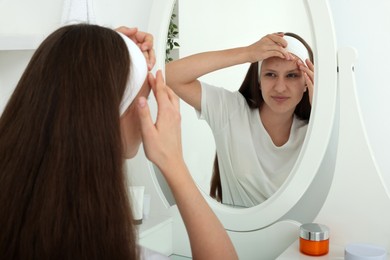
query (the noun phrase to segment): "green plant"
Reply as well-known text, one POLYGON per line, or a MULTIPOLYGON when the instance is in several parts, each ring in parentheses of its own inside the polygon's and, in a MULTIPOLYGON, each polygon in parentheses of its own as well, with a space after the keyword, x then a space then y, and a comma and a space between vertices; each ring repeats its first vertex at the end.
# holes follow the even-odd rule
POLYGON ((176 17, 176 14, 173 13, 171 17, 169 26, 168 31, 167 40, 166 51, 166 55, 165 62, 167 63, 173 60, 173 58, 169 56, 174 47, 178 47, 180 46, 178 42, 177 43, 178 32, 179 34, 178 27, 174 22, 174 18, 176 17))

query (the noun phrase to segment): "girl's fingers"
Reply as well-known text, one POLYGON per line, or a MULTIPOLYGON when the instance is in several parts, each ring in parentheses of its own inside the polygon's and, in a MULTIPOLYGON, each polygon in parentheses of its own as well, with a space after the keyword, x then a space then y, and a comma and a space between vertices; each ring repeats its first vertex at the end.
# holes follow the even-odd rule
POLYGON ((152 34, 140 31, 135 27, 131 28, 123 26, 116 28, 115 30, 124 34, 130 38, 134 43, 136 43, 143 53, 147 62, 148 67, 149 71, 153 68, 156 62, 155 52, 154 51, 153 47, 154 43, 154 39, 152 34))
POLYGON ((117 28, 114 30, 122 33, 131 38, 131 37, 137 33, 138 29, 138 28, 135 27, 131 28, 123 26, 121 26, 117 28))
POLYGON ((159 104, 165 104, 165 101, 169 100, 171 101, 178 102, 178 98, 174 92, 167 86, 165 84, 164 78, 160 69, 156 73, 156 77, 154 77, 150 72, 148 77, 149 83, 157 100, 159 104))
POLYGON ((266 52, 265 55, 264 59, 266 59, 272 57, 278 57, 282 59, 285 59, 286 58, 286 54, 280 51, 274 50, 270 50, 266 52))
POLYGON ((158 108, 159 112, 166 111, 166 109, 170 110, 172 107, 172 105, 174 105, 176 110, 176 102, 174 96, 174 92, 170 93, 171 90, 165 85, 165 83, 161 70, 156 71, 155 87, 154 94, 157 101, 158 108))
POLYGON ((309 75, 305 72, 304 71, 304 75, 306 83, 308 86, 313 86, 314 85, 313 82, 312 78, 308 76, 309 75))
POLYGON ((312 63, 308 60, 306 60, 307 67, 300 59, 299 61, 298 59, 297 64, 299 68, 302 72, 305 78, 306 83, 309 87, 313 87, 314 85, 314 70, 313 72, 314 67, 312 63))
POLYGON ((147 61, 149 70, 152 70, 156 62, 156 58, 154 49, 150 49, 148 52, 148 57, 147 61))
POLYGON ((144 140, 148 140, 148 137, 152 135, 155 129, 155 127, 152 119, 150 113, 146 98, 144 97, 140 97, 137 101, 138 109, 137 109, 141 127, 141 133, 143 137, 144 140))
POLYGON ((156 95, 156 80, 152 73, 149 72, 148 75, 148 81, 150 86, 152 90, 154 95, 156 95))
POLYGON ((314 64, 309 60, 311 59, 306 59, 306 61, 305 61, 308 68, 312 71, 314 71, 314 64))
POLYGON ((297 64, 300 70, 304 71, 305 72, 311 76, 315 75, 314 74, 314 67, 312 63, 311 64, 311 61, 309 65, 305 65, 301 60, 297 60, 297 64))
POLYGON ((156 73, 156 98, 164 97, 163 96, 163 95, 166 90, 165 89, 165 85, 164 78, 163 78, 161 70, 158 70, 156 73))
POLYGON ((287 42, 283 37, 283 35, 277 34, 270 34, 265 37, 267 37, 276 44, 284 48, 287 47, 287 42))

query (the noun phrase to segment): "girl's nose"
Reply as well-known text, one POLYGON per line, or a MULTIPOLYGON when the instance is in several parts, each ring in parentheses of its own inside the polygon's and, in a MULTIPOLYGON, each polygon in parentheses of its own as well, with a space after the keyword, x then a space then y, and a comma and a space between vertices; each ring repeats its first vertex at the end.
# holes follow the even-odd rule
POLYGON ((274 89, 278 92, 283 92, 286 88, 286 83, 283 77, 279 77, 276 82, 275 85, 274 89))

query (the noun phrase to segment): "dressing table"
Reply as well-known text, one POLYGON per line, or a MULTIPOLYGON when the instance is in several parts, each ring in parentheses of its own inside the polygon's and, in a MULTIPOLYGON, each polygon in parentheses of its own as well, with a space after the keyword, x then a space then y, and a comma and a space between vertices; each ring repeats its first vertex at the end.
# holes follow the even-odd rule
MULTIPOLYGON (((298 227, 303 223, 315 222, 324 224, 330 227, 330 253, 320 259, 342 259, 346 243, 361 242, 377 244, 390 248, 390 222, 389 193, 382 180, 381 174, 373 159, 362 122, 360 110, 356 94, 354 74, 354 65, 357 59, 357 52, 352 48, 337 48, 331 12, 327 0, 319 1, 303 1, 310 24, 315 60, 315 74, 316 89, 309 129, 302 153, 286 184, 266 202, 252 208, 244 209, 235 209, 219 204, 208 196, 200 181, 199 186, 204 196, 227 230, 241 259, 301 259, 312 258, 301 254, 297 251, 298 227), (369 195, 361 192, 362 187, 366 187, 371 191, 369 195)), ((180 218, 173 209, 174 201, 169 201, 169 193, 165 184, 152 174, 163 204, 170 209, 173 219, 173 245, 175 253, 189 256, 190 252, 185 230, 180 218)), ((152 13, 149 29, 155 36, 165 38, 166 29, 157 26, 157 21, 168 20, 175 1, 169 1, 158 8, 169 12, 152 13), (170 4, 170 10, 163 9, 170 4)), ((197 49, 187 50, 181 46, 180 51, 184 52, 184 56, 201 51, 197 49)), ((181 35, 193 34, 202 38, 200 31, 181 31, 181 35)), ((157 53, 162 53, 166 45, 156 46, 157 53)), ((179 2, 179 16, 183 16, 182 9, 179 2)), ((211 50, 213 46, 206 46, 204 50, 211 50)), ((157 38, 156 42, 162 44, 161 38, 157 38)), ((206 10, 204 18, 209 17, 206 10)), ((198 23, 193 21, 194 27, 198 23)), ((186 46, 190 43, 182 42, 186 46)), ((158 172, 153 170, 158 177, 158 172)))

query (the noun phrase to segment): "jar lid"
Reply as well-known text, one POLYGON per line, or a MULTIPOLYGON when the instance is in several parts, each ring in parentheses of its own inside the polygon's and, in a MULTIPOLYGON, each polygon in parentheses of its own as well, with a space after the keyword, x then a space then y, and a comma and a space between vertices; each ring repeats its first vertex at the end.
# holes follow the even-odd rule
POLYGON ((301 225, 300 230, 300 237, 307 240, 316 241, 320 241, 329 239, 329 228, 326 226, 321 224, 313 223, 309 223, 301 225))
POLYGON ((387 258, 387 252, 385 248, 378 246, 367 244, 350 244, 345 247, 345 260, 386 260, 387 258))

